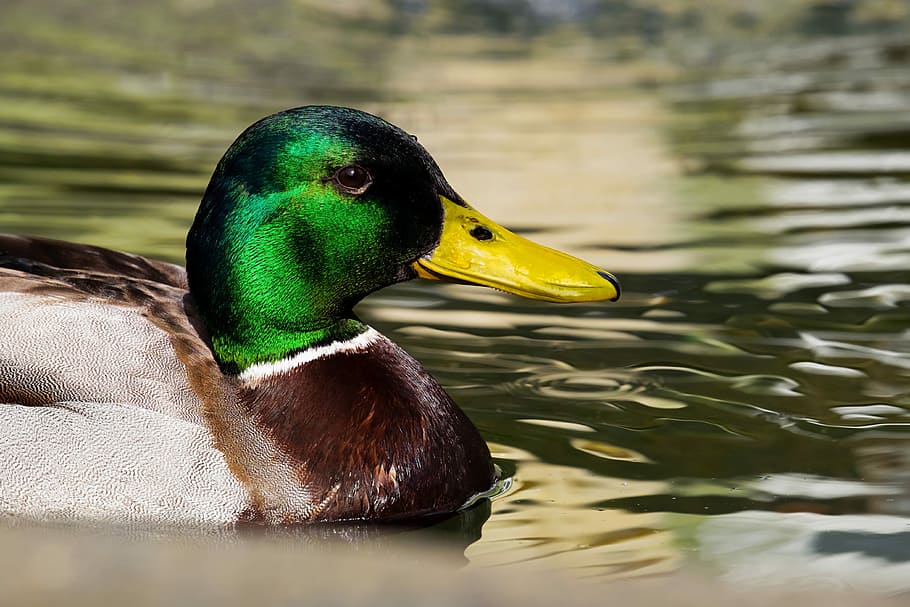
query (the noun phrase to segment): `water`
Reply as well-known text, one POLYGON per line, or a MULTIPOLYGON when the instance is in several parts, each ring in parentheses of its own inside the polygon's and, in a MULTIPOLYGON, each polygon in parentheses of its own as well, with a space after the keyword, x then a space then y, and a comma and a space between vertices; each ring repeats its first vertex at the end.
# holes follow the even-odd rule
MULTIPOLYGON (((390 288, 367 299, 358 313, 425 363, 482 430, 512 486, 493 503, 481 537, 466 547, 454 541, 472 567, 534 566, 602 580, 665 573, 692 563, 737 584, 842 585, 887 592, 910 591, 910 48, 899 39, 870 37, 772 48, 726 57, 721 65, 609 63, 596 48, 583 44, 538 53, 517 52, 507 42, 443 40, 429 56, 419 40, 360 30, 343 52, 308 40, 305 59, 288 59, 288 44, 277 36, 272 47, 233 63, 167 29, 133 39, 104 21, 80 28, 100 28, 105 36, 75 42, 58 36, 68 17, 51 12, 28 29, 7 21, 10 50, 0 55, 0 225, 5 232, 31 233, 106 245, 173 261, 181 261, 184 236, 212 167, 231 140, 248 122, 273 111, 311 101, 358 105, 418 134, 454 186, 481 211, 531 237, 606 266, 623 280, 620 303, 551 306, 491 291, 417 282, 390 288)), ((205 19, 205 3, 185 4, 189 26, 205 19)), ((447 524, 476 539, 478 522, 447 524)), ((241 57, 245 39, 231 41, 229 57, 241 57)))

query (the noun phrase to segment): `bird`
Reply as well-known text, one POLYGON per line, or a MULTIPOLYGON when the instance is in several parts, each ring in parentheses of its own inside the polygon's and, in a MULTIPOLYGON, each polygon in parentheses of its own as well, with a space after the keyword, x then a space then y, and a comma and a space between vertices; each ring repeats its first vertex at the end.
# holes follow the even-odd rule
POLYGON ((620 282, 604 269, 521 237, 487 218, 456 193, 418 138, 372 114, 346 107, 310 105, 281 111, 262 118, 241 133, 218 162, 186 239, 186 267, 129 253, 39 237, 0 235, 0 517, 41 521, 80 520, 127 524, 229 526, 248 524, 268 526, 352 521, 394 522, 456 512, 493 487, 498 473, 481 433, 427 370, 404 350, 354 315, 353 306, 375 290, 415 278, 484 286, 533 299, 556 302, 617 300, 620 282))

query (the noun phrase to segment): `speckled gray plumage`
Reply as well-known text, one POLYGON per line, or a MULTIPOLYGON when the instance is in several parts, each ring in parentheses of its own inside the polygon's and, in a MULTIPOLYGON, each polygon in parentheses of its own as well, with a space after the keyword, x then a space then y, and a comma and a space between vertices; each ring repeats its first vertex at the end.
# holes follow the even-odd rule
POLYGON ((238 408, 235 385, 218 370, 195 316, 182 268, 118 252, 45 240, 3 236, 0 240, 0 398, 0 514, 39 519, 66 518, 172 524, 233 524, 252 507, 265 522, 301 521, 312 506, 310 495, 288 458, 238 408))

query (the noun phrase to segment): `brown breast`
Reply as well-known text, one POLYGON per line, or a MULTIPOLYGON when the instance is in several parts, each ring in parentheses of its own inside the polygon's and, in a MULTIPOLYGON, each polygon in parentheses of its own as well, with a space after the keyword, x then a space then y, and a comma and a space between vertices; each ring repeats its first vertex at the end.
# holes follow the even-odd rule
POLYGON ((335 353, 240 389, 240 401, 269 440, 292 459, 300 482, 312 492, 315 506, 311 520, 392 519, 455 511, 471 496, 490 488, 493 481, 493 468, 488 448, 472 423, 420 364, 392 342, 381 336, 361 351, 335 353))

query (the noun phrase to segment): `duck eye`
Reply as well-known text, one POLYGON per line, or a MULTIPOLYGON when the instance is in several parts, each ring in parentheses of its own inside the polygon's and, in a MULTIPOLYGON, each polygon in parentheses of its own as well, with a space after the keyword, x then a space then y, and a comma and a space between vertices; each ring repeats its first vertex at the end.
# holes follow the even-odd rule
POLYGON ((332 179, 344 193, 354 194, 361 194, 372 184, 372 177, 366 169, 357 165, 350 165, 337 170, 332 179))

